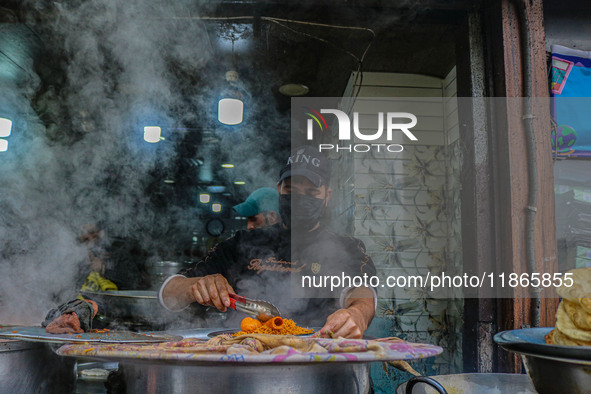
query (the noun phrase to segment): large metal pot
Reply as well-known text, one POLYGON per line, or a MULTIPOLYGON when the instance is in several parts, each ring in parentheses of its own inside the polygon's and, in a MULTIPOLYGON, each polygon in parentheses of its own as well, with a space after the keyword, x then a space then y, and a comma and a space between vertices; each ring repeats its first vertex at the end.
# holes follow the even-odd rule
MULTIPOLYGON (((123 290, 119 291, 82 291, 81 294, 85 297, 93 300, 99 304, 99 311, 101 318, 108 322, 119 322, 126 321, 143 322, 164 329, 159 326, 170 327, 175 327, 184 326, 189 327, 202 326, 207 325, 202 315, 205 310, 215 308, 206 308, 198 304, 194 304, 182 311, 178 312, 170 312, 160 305, 157 291, 143 290, 123 290)), ((206 315, 211 324, 219 326, 226 317, 224 313, 214 311, 206 315)))
POLYGON ((5 393, 64 393, 71 392, 75 386, 76 373, 75 368, 75 360, 59 356, 52 351, 49 344, 0 339, 0 392, 5 393))
POLYGON ((224 393, 256 394, 276 392, 281 393, 329 393, 350 394, 368 393, 371 385, 369 375, 370 363, 316 363, 297 364, 277 363, 257 364, 247 363, 205 363, 200 365, 165 362, 125 360, 119 363, 127 393, 177 393, 181 394, 198 393, 224 393))
POLYGON ((148 262, 146 265, 147 270, 149 275, 151 287, 149 287, 153 290, 158 290, 166 278, 173 275, 177 273, 181 270, 188 267, 193 263, 189 262, 165 261, 156 261, 154 262, 148 262))
POLYGON ((158 298, 158 293, 155 291, 141 290, 124 290, 120 291, 83 291, 81 292, 84 297, 91 299, 98 303, 100 312, 105 314, 106 317, 121 318, 145 318, 150 320, 154 320, 161 317, 166 311, 159 303, 158 298))

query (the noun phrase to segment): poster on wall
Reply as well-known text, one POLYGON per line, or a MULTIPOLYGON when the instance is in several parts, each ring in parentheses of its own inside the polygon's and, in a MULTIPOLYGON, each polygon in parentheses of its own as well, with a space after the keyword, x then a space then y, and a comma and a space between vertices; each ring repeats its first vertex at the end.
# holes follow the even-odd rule
POLYGON ((591 114, 589 110, 591 103, 591 51, 584 51, 573 49, 558 45, 552 45, 551 77, 552 113, 554 124, 551 135, 553 152, 554 157, 591 157, 591 114))

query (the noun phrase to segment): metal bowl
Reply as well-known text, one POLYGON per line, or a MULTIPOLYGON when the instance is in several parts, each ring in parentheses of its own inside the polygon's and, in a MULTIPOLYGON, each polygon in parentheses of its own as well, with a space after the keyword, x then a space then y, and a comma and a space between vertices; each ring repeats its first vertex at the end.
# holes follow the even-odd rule
POLYGON ((526 354, 521 355, 527 371, 538 393, 542 394, 559 393, 588 393, 591 387, 591 361, 566 359, 549 356, 526 354))
POLYGON ((589 359, 589 347, 547 345, 543 337, 553 328, 532 328, 502 332, 495 335, 494 340, 504 349, 521 355, 527 371, 538 393, 588 393, 591 386, 591 359, 589 359))
POLYGON ((528 376, 523 374, 483 373, 467 373, 459 374, 441 375, 426 377, 413 378, 399 386, 396 391, 397 394, 427 394, 448 392, 449 393, 504 393, 535 394, 536 392, 528 376), (445 391, 441 390, 442 387, 445 391))
MULTIPOLYGON (((219 330, 213 331, 207 334, 208 338, 212 338, 219 335, 228 334, 233 334, 240 331, 240 327, 236 327, 238 328, 219 330)), ((312 333, 306 334, 298 334, 295 336, 311 336, 315 333, 319 331, 322 327, 310 327, 313 331, 312 333)), ((366 337, 364 336, 365 339, 372 339, 367 337, 366 337)))
POLYGON ((149 287, 153 290, 158 290, 162 284, 168 277, 173 275, 185 268, 187 268, 193 263, 189 262, 167 261, 156 261, 154 262, 148 262, 146 265, 147 271, 149 275, 151 287, 149 287))

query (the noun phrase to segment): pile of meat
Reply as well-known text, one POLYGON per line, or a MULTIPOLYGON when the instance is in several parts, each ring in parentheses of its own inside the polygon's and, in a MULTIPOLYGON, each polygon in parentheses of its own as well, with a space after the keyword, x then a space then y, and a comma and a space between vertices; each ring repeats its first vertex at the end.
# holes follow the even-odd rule
POLYGON ((92 320, 98 311, 98 305, 93 300, 81 300, 77 299, 65 303, 49 311, 42 325, 48 333, 57 334, 80 333, 86 332, 92 329, 92 320))

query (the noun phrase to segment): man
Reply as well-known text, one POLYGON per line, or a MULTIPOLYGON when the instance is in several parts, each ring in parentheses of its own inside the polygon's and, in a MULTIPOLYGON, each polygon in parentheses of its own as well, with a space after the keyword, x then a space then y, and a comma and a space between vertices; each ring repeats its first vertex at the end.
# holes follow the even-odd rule
POLYGON ((278 193, 276 189, 266 187, 264 188, 260 188, 251 193, 244 202, 233 207, 233 208, 239 215, 247 218, 247 230, 258 228, 275 224, 281 220, 279 218, 278 193))
POLYGON ((194 302, 215 307, 222 312, 231 304, 227 293, 238 293, 250 298, 267 300, 278 306, 284 317, 292 318, 301 325, 323 324, 321 333, 326 335, 330 332, 338 336, 360 339, 373 319, 376 301, 375 289, 367 287, 352 287, 350 283, 331 289, 329 283, 322 286, 304 285, 306 278, 341 277, 359 277, 375 275, 375 268, 360 241, 349 237, 344 237, 328 231, 321 225, 320 220, 331 196, 332 191, 329 186, 330 172, 330 163, 326 157, 310 147, 301 147, 292 152, 281 172, 277 187, 279 194, 279 210, 283 223, 248 231, 242 231, 211 249, 203 261, 173 277, 168 278, 161 287, 159 295, 162 305, 171 310, 180 310, 194 302))

